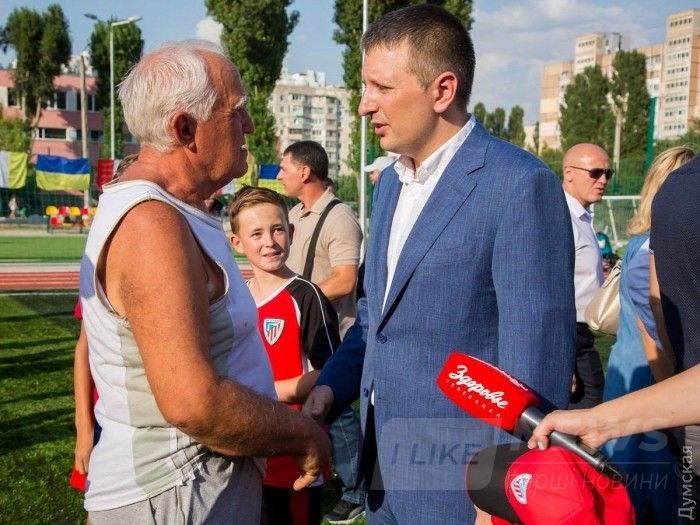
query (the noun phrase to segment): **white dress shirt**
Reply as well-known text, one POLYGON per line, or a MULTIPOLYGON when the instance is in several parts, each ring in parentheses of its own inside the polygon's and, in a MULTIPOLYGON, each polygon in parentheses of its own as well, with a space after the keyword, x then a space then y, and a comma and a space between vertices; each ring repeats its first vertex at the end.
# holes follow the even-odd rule
POLYGON ((575 248, 575 271, 574 275, 575 301, 577 317, 577 322, 585 322, 584 313, 595 292, 599 289, 603 282, 602 257, 593 225, 593 217, 589 209, 583 207, 581 203, 565 191, 565 195, 571 218, 575 248))
POLYGON ((392 222, 387 252, 387 282, 384 297, 383 310, 392 283, 399 257, 409 234, 448 164, 467 138, 475 125, 475 120, 472 115, 467 123, 451 138, 434 152, 414 171, 412 160, 402 155, 394 166, 402 185, 392 222))

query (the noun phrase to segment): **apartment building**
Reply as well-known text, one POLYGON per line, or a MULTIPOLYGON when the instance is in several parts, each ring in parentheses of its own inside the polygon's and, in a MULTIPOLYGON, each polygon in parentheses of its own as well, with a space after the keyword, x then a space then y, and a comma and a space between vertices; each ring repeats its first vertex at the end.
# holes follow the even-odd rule
POLYGON ((346 88, 326 84, 325 73, 310 70, 304 73, 289 74, 284 68, 270 97, 269 107, 275 117, 278 139, 277 148, 280 155, 288 145, 301 140, 313 140, 320 143, 325 148, 329 158, 329 176, 334 177, 347 174, 349 170, 345 163, 349 153, 350 143, 350 126, 349 97, 346 88))
MULTIPOLYGON (((64 73, 56 77, 53 82, 55 90, 52 99, 48 101, 47 107, 42 110, 38 125, 34 132, 30 162, 35 163, 37 154, 55 155, 70 158, 82 158, 82 140, 80 94, 80 77, 77 72, 76 57, 73 57, 68 68, 64 68, 64 73)), ((96 166, 102 137, 102 109, 97 98, 96 76, 86 75, 88 147, 91 166, 96 166)), ((5 118, 20 118, 22 114, 12 78, 12 69, 0 69, 0 104, 5 118)), ((138 146, 128 133, 125 136, 125 155, 137 151, 138 146)), ((105 109, 109 111, 108 103, 105 109)))
MULTIPOLYGON (((700 115, 700 9, 691 9, 670 15, 666 22, 666 40, 662 43, 641 47, 635 49, 646 56, 646 83, 650 96, 655 99, 655 139, 672 138, 686 133, 700 115)), ((583 34, 575 39, 574 60, 546 64, 542 73, 539 122, 540 147, 558 148, 561 144, 558 122, 566 88, 573 80, 574 76, 590 66, 598 65, 606 76, 611 77, 613 72, 612 63, 618 50, 629 50, 629 39, 617 33, 600 33, 583 34)))

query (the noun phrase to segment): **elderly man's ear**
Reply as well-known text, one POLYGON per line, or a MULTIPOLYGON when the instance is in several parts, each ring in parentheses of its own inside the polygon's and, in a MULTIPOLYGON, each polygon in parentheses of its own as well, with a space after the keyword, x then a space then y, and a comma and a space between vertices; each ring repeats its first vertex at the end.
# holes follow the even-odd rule
POLYGON ((190 115, 186 113, 178 113, 171 119, 171 130, 178 144, 194 151, 196 147, 195 140, 195 136, 197 128, 197 121, 190 115))

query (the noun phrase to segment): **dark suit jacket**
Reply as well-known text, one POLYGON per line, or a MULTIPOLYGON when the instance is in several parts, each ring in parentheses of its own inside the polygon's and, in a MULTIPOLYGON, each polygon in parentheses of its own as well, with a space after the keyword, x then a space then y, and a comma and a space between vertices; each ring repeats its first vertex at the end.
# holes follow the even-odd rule
POLYGON ((510 438, 504 433, 470 417, 445 398, 434 382, 449 353, 456 349, 491 362, 532 387, 553 404, 564 408, 568 402, 575 357, 574 256, 571 223, 560 182, 540 161, 522 149, 490 136, 478 123, 448 165, 408 237, 400 257, 386 303, 382 309, 387 277, 386 256, 392 219, 402 184, 391 166, 384 171, 376 188, 364 282, 366 297, 358 302, 358 318, 334 356, 326 363, 317 384, 329 384, 335 393, 334 413, 360 396, 363 430, 367 428, 368 402, 373 391, 377 463, 390 505, 400 523, 471 523, 475 516, 464 487, 464 471, 471 455, 485 446, 510 438))

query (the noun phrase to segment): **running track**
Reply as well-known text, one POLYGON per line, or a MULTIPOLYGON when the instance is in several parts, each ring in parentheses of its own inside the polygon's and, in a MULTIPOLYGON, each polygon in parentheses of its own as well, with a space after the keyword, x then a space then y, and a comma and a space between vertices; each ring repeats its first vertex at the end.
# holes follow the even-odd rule
MULTIPOLYGON (((79 281, 79 272, 75 270, 66 270, 64 271, 0 271, 0 291, 27 291, 50 290, 77 290, 79 281)), ((249 279, 252 275, 252 271, 248 268, 242 268, 241 271, 244 279, 249 279)))

